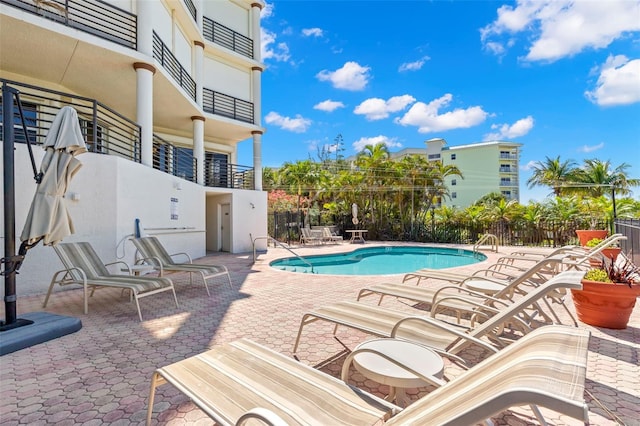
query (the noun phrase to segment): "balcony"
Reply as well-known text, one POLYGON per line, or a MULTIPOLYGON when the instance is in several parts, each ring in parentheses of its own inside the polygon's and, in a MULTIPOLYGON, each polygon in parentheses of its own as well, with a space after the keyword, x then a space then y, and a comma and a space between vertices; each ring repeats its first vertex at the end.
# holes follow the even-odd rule
POLYGON ((160 38, 154 30, 153 35, 153 56, 167 71, 187 94, 195 101, 196 97, 196 84, 193 78, 189 75, 185 69, 160 38))
POLYGON ((187 8, 187 9, 195 22, 197 22, 197 10, 192 0, 184 0, 185 5, 187 8))
POLYGON ((111 4, 98 0, 40 0, 36 1, 12 0, 0 0, 0 3, 8 5, 61 24, 84 32, 131 49, 137 49, 137 17, 129 12, 121 9, 111 4))
POLYGON ((205 88, 203 88, 203 110, 208 113, 214 114, 249 123, 254 124, 254 107, 253 103, 232 97, 228 95, 205 88))
POLYGON ((243 35, 238 33, 227 27, 206 17, 203 17, 203 35, 206 40, 220 45, 224 47, 249 58, 253 59, 253 40, 243 35))
MULTIPOLYGON (((39 146, 43 143, 53 120, 61 108, 68 105, 74 107, 78 113, 82 134, 87 144, 87 150, 96 154, 113 155, 141 163, 141 129, 139 125, 95 100, 0 78, 0 83, 18 91, 25 117, 27 132, 31 142, 39 146)), ((153 139, 153 168, 196 183, 196 161, 190 148, 176 146, 154 134, 153 139)), ((224 163, 205 172, 205 185, 212 187, 254 190, 254 171, 253 167, 224 163)), ((15 142, 26 143, 26 137, 19 117, 15 115, 13 119, 15 130, 15 142)), ((2 99, 0 96, 0 130, 4 122, 2 114, 2 99)), ((0 131, 0 141, 3 139, 0 131)))

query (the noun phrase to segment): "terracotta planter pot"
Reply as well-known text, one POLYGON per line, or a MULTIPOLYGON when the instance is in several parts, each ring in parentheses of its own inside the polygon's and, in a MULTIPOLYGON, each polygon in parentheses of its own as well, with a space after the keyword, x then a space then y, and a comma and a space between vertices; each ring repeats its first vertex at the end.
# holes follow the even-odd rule
POLYGON ((579 240, 581 246, 586 246, 587 242, 594 238, 598 238, 603 240, 607 238, 608 234, 608 230, 575 230, 576 234, 579 240))
POLYGON ((626 329, 630 316, 636 303, 637 296, 640 295, 640 289, 637 285, 632 287, 622 284, 618 284, 606 283, 582 280, 583 290, 571 290, 575 308, 579 320, 587 324, 612 329, 626 329))
POLYGON ((610 259, 615 262, 622 249, 619 247, 609 247, 608 248, 604 248, 601 252, 606 258, 610 259))

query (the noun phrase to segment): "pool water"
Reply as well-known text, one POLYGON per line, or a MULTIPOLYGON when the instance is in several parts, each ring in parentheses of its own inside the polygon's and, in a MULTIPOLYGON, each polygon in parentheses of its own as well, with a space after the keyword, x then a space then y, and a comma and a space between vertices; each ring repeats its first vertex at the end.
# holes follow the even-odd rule
POLYGON ((469 250, 441 247, 428 247, 394 246, 392 247, 372 247, 362 248, 346 253, 304 256, 304 260, 294 257, 290 257, 276 260, 270 263, 271 267, 286 271, 304 273, 346 275, 381 275, 406 273, 425 268, 440 269, 462 266, 476 263, 486 260, 486 255, 479 253, 475 253, 469 250))

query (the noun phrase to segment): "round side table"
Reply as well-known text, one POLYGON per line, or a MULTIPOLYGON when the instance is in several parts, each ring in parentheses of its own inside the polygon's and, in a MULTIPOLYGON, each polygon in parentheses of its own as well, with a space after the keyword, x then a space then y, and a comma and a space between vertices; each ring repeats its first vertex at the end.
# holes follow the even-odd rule
MULTIPOLYGON (((432 350, 418 344, 393 338, 382 338, 367 341, 357 346, 353 352, 363 349, 375 350, 425 376, 434 378, 434 382, 441 382, 444 364, 441 356, 432 350)), ((388 360, 374 353, 368 352, 354 354, 353 365, 358 371, 366 377, 375 381, 390 386, 390 392, 387 399, 394 402, 400 406, 406 406, 409 402, 404 389, 420 387, 429 384, 419 377, 388 360)))

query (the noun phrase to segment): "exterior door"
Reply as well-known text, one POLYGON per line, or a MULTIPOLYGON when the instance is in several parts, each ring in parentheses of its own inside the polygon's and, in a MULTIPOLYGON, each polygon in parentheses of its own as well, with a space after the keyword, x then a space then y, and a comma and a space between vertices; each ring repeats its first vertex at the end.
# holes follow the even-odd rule
POLYGON ((230 208, 230 204, 221 204, 221 216, 222 214, 221 223, 221 232, 222 242, 221 251, 227 252, 231 252, 231 223, 230 208))

